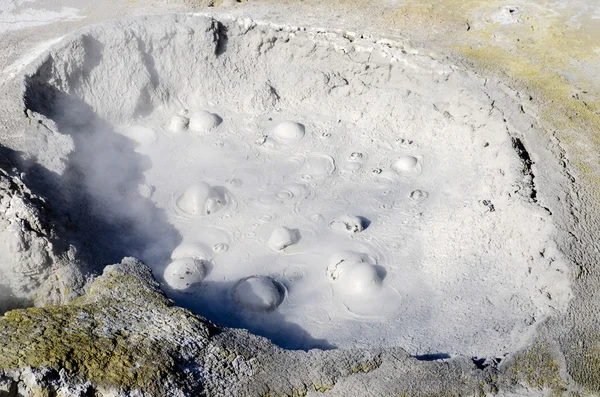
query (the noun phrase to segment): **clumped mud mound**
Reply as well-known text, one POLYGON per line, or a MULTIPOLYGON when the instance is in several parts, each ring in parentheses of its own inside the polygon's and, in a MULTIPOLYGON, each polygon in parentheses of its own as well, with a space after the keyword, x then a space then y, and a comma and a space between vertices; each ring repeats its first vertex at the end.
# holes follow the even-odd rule
POLYGON ((64 238, 95 269, 133 255, 151 267, 174 302, 221 324, 250 330, 288 348, 398 346, 417 356, 432 353, 502 356, 521 343, 529 328, 555 312, 564 310, 570 295, 567 266, 554 241, 556 237, 551 211, 539 202, 535 159, 525 136, 533 121, 513 108, 504 108, 493 99, 497 89, 485 80, 425 56, 410 54, 399 45, 330 33, 242 21, 220 22, 200 16, 167 16, 116 22, 79 32, 52 50, 25 79, 24 100, 31 117, 71 144, 52 146, 53 159, 65 159, 51 179, 39 173, 31 181, 69 222, 64 238))

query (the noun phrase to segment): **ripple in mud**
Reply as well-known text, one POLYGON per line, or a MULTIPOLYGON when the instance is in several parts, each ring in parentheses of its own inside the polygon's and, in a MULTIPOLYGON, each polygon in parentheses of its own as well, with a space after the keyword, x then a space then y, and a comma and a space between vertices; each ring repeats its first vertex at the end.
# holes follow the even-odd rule
POLYGON ((176 199, 176 207, 181 211, 188 215, 195 216, 207 216, 221 211, 229 202, 228 194, 222 189, 215 188, 204 182, 199 182, 188 187, 180 197, 176 199))

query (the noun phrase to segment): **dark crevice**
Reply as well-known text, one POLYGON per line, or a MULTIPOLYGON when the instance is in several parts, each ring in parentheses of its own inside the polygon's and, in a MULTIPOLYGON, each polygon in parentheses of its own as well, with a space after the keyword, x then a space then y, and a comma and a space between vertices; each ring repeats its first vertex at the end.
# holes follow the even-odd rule
POLYGON ((530 188, 529 197, 532 201, 532 202, 537 203, 537 192, 534 181, 535 176, 532 170, 533 162, 529 153, 520 138, 512 137, 512 145, 515 151, 520 158, 522 162, 523 166, 523 176, 531 178, 530 184, 530 188))
POLYGON ((472 361, 478 369, 483 370, 487 368, 496 368, 500 363, 503 359, 504 358, 498 357, 494 358, 490 358, 472 357, 471 359, 472 361))
POLYGON ((453 357, 449 354, 445 353, 433 353, 435 354, 430 354, 416 355, 412 357, 420 361, 435 361, 449 359, 453 357))
POLYGON ((215 54, 217 57, 221 55, 226 52, 228 42, 227 27, 220 22, 216 22, 216 26, 215 37, 216 43, 215 54))

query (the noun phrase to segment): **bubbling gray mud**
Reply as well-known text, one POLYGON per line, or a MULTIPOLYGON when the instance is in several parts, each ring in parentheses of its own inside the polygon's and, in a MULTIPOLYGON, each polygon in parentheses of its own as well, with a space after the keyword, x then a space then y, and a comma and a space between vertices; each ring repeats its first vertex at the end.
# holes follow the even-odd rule
POLYGON ((389 45, 358 38, 352 42, 337 34, 235 20, 222 23, 206 17, 181 15, 116 22, 76 34, 52 50, 26 78, 25 105, 60 135, 72 140, 73 152, 57 150, 56 156, 70 162, 48 194, 71 214, 74 231, 70 239, 100 267, 128 255, 139 257, 152 267, 177 303, 226 326, 245 327, 285 347, 306 349, 319 346, 368 347, 373 343, 400 346, 414 354, 438 352, 486 356, 502 354, 517 344, 535 322, 565 308, 570 295, 565 262, 553 243, 555 232, 551 215, 536 203, 534 173, 523 174, 524 162, 511 143, 524 132, 509 125, 489 100, 482 80, 455 68, 389 45))

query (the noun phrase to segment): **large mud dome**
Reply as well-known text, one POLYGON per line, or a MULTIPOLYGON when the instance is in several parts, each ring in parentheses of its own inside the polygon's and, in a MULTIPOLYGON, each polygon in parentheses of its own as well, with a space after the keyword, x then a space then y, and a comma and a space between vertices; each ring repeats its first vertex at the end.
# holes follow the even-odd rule
POLYGON ((244 327, 286 348, 400 346, 413 354, 458 353, 476 356, 500 356, 519 344, 537 322, 565 307, 570 295, 566 263, 556 248, 551 211, 538 204, 534 156, 524 139, 530 121, 508 123, 503 109, 490 98, 485 80, 427 57, 409 53, 392 44, 339 34, 239 21, 219 22, 205 17, 188 15, 137 19, 85 30, 54 48, 26 78, 25 105, 45 125, 70 139, 72 144, 54 148, 53 160, 65 158, 64 170, 37 179, 52 204, 69 216, 70 241, 97 269, 131 255, 147 262, 175 302, 225 326, 244 327))

